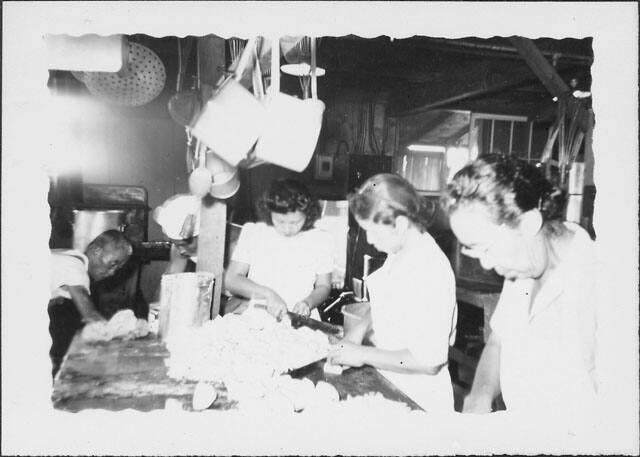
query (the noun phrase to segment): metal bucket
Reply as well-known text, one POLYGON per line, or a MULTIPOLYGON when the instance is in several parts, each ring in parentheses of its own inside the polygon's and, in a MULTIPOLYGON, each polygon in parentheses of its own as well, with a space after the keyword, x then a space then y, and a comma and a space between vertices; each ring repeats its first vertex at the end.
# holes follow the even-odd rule
POLYGON ((123 231, 126 226, 126 214, 124 210, 73 210, 73 249, 84 251, 89 243, 99 235, 105 231, 112 229, 123 231))
POLYGON ((203 272, 189 273, 167 274, 162 275, 161 284, 159 319, 159 334, 164 339, 180 335, 186 330, 199 326, 205 321, 209 319, 209 312, 215 279, 212 273, 203 272))
POLYGON ((266 107, 267 114, 264 131, 256 146, 255 154, 257 158, 301 173, 308 165, 315 150, 320 133, 325 105, 322 101, 315 99, 301 100, 286 94, 276 93, 271 98, 266 107))
POLYGON ((247 90, 237 81, 231 79, 225 83, 205 105, 192 129, 193 134, 217 154, 232 165, 236 166, 248 153, 261 134, 265 123, 266 113, 264 106, 247 90))

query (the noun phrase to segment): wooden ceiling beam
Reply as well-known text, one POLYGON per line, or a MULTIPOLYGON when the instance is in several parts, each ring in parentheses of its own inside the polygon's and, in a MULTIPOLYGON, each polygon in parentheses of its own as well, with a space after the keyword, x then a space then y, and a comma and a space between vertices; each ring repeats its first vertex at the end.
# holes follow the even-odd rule
POLYGON ((553 96, 560 97, 564 95, 570 90, 568 85, 564 81, 553 66, 531 40, 523 37, 514 36, 509 38, 510 41, 522 56, 535 75, 539 78, 542 83, 553 96))
POLYGON ((551 94, 559 99, 564 98, 568 105, 568 112, 574 110, 578 127, 585 133, 588 129, 588 120, 586 115, 586 111, 579 100, 574 97, 569 95, 572 90, 564 81, 556 69, 544 56, 532 41, 523 37, 514 36, 509 38, 521 54, 531 69, 536 75, 551 94))
MULTIPOLYGON (((511 59, 515 58, 519 59, 522 58, 517 47, 513 47, 486 43, 479 43, 466 40, 456 40, 427 37, 421 44, 426 47, 431 47, 447 52, 454 52, 492 57, 511 59)), ((583 66, 590 66, 593 62, 593 57, 569 52, 540 51, 541 55, 554 56, 558 59, 565 62, 577 63, 583 66)))
POLYGON ((411 115, 438 108, 441 108, 454 103, 469 99, 487 95, 492 93, 499 92, 526 84, 530 84, 533 80, 531 76, 527 75, 526 77, 517 79, 504 83, 488 87, 486 87, 481 83, 476 85, 478 88, 449 97, 444 98, 437 100, 433 100, 427 103, 409 110, 394 113, 395 116, 402 117, 411 115))
MULTIPOLYGON (((469 100, 490 96, 494 97, 500 93, 514 94, 514 98, 519 102, 522 98, 517 95, 519 90, 526 89, 524 93, 529 93, 533 96, 549 97, 546 87, 542 85, 538 77, 532 73, 528 66, 523 66, 521 70, 514 70, 509 73, 501 73, 509 78, 496 84, 490 84, 478 77, 478 69, 469 72, 472 78, 471 83, 465 85, 465 81, 458 81, 452 80, 448 81, 441 87, 431 84, 430 88, 436 89, 427 94, 423 94, 417 97, 413 96, 413 106, 407 106, 409 103, 396 103, 395 106, 390 106, 390 111, 395 116, 401 117, 432 109, 441 108, 469 100), (533 90, 537 85, 540 90, 533 90), (432 94, 438 94, 437 98, 432 94)), ((578 66, 574 65, 558 67, 556 71, 559 75, 574 74, 578 66)), ((401 100, 411 98, 399 92, 396 98, 401 100)), ((416 94, 419 89, 411 89, 410 94, 416 94)))

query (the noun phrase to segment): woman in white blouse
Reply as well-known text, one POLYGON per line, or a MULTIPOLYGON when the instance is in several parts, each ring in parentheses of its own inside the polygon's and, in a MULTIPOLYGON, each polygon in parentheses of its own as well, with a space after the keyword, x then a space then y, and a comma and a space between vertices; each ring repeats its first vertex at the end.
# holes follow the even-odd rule
POLYGON ((484 269, 492 269, 506 278, 500 299, 490 323, 492 332, 480 358, 470 394, 465 398, 463 411, 473 413, 491 413, 493 399, 501 393, 507 410, 558 414, 562 411, 579 411, 594 405, 596 400, 596 321, 595 260, 593 243, 586 231, 576 224, 563 222, 564 195, 550 183, 536 167, 516 158, 486 155, 467 165, 455 175, 443 198, 443 205, 449 214, 451 227, 463 248, 462 253, 479 260, 484 269))
POLYGON ((242 311, 247 308, 250 299, 262 299, 266 301, 267 310, 278 319, 284 317, 287 311, 319 318, 317 307, 327 299, 331 290, 332 257, 333 243, 329 233, 313 226, 321 214, 320 205, 303 184, 296 180, 275 180, 258 204, 259 216, 262 222, 245 224, 240 235, 225 274, 225 289, 234 296, 225 305, 225 313, 242 311))
POLYGON ((426 411, 453 412, 453 390, 447 366, 449 346, 454 343, 457 314, 454 275, 448 259, 427 232, 422 201, 410 183, 399 176, 391 174, 380 174, 368 179, 350 200, 350 208, 358 223, 366 232, 368 241, 388 256, 383 266, 367 277, 367 282, 370 298, 370 312, 355 326, 347 330, 344 339, 332 347, 328 359, 331 364, 350 366, 370 365, 378 369, 382 374, 426 411), (372 346, 362 345, 364 336, 371 331, 372 346))

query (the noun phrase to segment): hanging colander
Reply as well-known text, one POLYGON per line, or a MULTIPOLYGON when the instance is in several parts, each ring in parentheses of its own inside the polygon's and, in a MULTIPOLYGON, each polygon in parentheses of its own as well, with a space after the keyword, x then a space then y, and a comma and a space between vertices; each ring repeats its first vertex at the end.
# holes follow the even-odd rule
POLYGON ((163 89, 166 81, 166 73, 164 65, 158 56, 150 49, 137 43, 129 43, 129 50, 127 62, 123 69, 117 73, 105 72, 73 72, 74 76, 85 84, 90 93, 112 103, 125 106, 140 106, 148 103, 157 97, 163 89))

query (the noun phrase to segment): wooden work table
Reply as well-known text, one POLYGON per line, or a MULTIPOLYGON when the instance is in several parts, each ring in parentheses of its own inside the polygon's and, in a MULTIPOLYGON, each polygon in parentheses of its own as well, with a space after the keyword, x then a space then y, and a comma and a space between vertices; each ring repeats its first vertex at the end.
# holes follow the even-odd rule
MULTIPOLYGON (((54 382, 52 401, 55 408, 74 412, 94 408, 116 411, 130 408, 142 411, 165 409, 168 400, 176 401, 186 410, 192 410, 191 402, 196 382, 172 379, 168 376, 165 361, 170 355, 163 341, 154 335, 135 340, 115 340, 104 343, 87 343, 77 334, 54 382)), ((301 378, 306 377, 315 382, 324 380, 335 386, 343 400, 348 395, 354 396, 377 392, 389 399, 404 402, 414 409, 420 409, 414 402, 371 367, 349 368, 340 375, 326 375, 323 370, 323 360, 291 372, 292 377, 301 378)), ((211 408, 224 410, 234 408, 237 404, 228 398, 224 384, 215 384, 219 397, 211 408)), ((293 326, 306 325, 335 335, 341 329, 336 326, 308 319, 302 324, 292 318, 293 326)))

